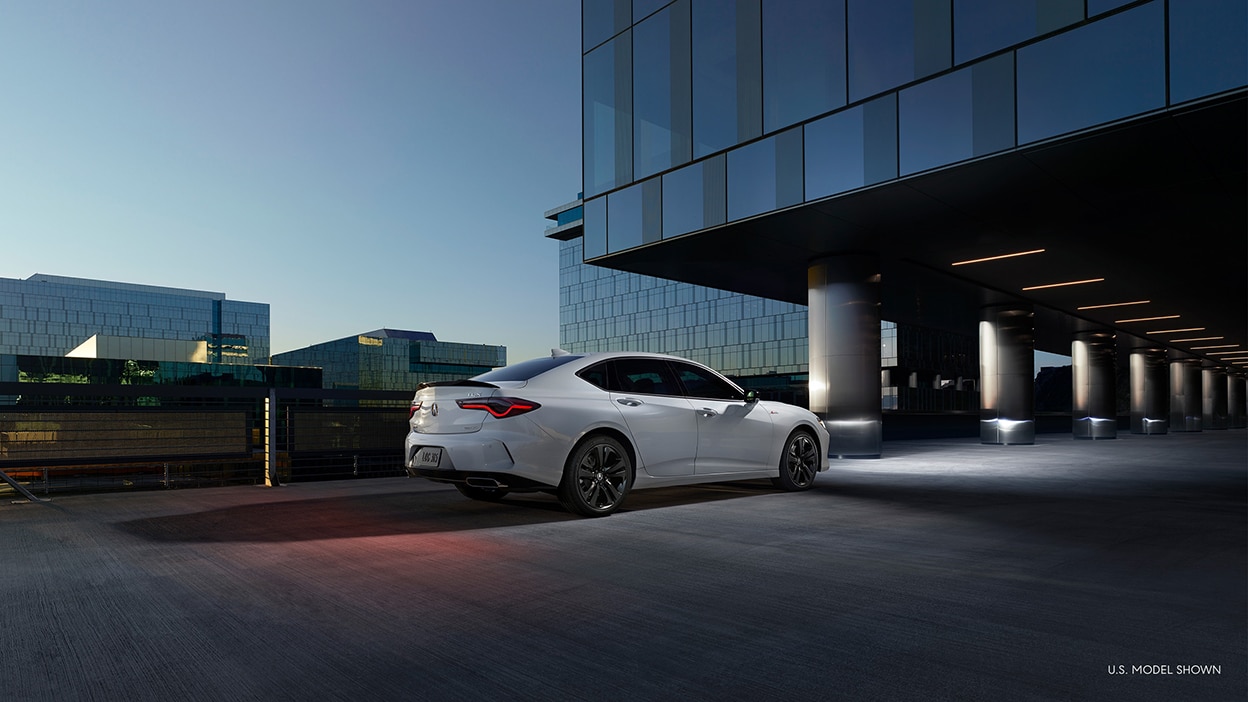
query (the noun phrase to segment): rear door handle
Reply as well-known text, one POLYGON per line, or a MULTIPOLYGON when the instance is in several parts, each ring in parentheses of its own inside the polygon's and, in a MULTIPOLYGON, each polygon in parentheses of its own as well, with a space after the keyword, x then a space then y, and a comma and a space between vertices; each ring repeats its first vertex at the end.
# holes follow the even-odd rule
POLYGON ((639 406, 644 403, 640 400, 632 398, 620 398, 615 401, 622 405, 633 407, 639 406))
POLYGON ((720 413, 712 409, 708 408, 702 408, 698 410, 699 414, 704 417, 711 417, 716 416, 720 413))

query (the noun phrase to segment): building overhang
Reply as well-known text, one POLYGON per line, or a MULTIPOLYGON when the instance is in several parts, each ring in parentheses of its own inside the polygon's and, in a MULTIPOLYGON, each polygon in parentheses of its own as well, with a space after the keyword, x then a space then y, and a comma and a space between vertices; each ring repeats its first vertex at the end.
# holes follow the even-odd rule
POLYGON ((1109 327, 1132 337, 1127 345, 1158 344, 1216 361, 1221 357, 1203 346, 1248 349, 1248 294, 1244 268, 1248 262, 1247 92, 1240 90, 1220 98, 1158 112, 1137 119, 871 187, 762 216, 593 259, 597 265, 802 304, 807 303, 807 269, 813 260, 840 253, 871 251, 880 254, 884 319, 972 333, 979 306, 1012 301, 1029 302, 1037 306, 1037 345, 1044 350, 1069 353, 1069 331, 1109 327), (1041 253, 957 265, 953 263, 1039 249, 1041 253), (1204 336, 1221 338, 1205 343, 1170 341, 1204 336), (1160 324, 1122 320, 1173 316, 1160 324), (1199 329, 1199 333, 1149 334, 1170 329, 1199 329), (1099 278, 1093 283, 1038 287, 1099 278), (1098 306, 1147 300, 1140 304, 1120 307, 1098 306))

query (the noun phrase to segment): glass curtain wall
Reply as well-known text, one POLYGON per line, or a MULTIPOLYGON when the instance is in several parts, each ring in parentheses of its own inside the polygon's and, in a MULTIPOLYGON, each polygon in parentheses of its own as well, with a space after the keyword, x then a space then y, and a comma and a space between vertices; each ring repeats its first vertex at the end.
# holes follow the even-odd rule
POLYGON ((806 3, 766 0, 584 0, 584 131, 585 257, 589 259, 1040 142, 1243 88, 1248 84, 1248 5, 1240 0, 1190 2, 1087 0, 837 0, 806 3))

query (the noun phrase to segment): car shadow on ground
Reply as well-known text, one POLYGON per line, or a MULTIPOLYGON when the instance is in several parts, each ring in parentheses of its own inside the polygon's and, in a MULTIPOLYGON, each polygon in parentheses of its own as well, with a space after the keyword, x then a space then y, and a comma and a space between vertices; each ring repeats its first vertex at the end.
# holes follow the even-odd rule
MULTIPOLYGON (((288 542, 500 528, 581 520, 563 508, 555 497, 535 492, 511 495, 497 502, 472 501, 451 488, 410 492, 383 493, 357 496, 271 502, 232 506, 182 514, 143 518, 114 523, 116 529, 148 541, 173 543, 288 542)), ((768 481, 747 481, 711 485, 640 490, 629 495, 620 513, 634 512, 741 498, 776 491, 768 481)))

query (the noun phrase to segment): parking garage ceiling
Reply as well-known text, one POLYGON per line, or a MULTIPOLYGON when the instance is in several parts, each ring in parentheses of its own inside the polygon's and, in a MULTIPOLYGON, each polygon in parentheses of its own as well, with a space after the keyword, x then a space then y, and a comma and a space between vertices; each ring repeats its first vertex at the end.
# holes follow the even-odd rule
POLYGON ((838 253, 872 251, 881 254, 883 319, 974 334, 979 305, 1022 300, 1037 305, 1037 349, 1069 354, 1070 331, 1111 327, 1119 332, 1120 346, 1160 345, 1231 366, 1233 358, 1248 357, 1248 178, 1246 172, 1248 101, 1242 91, 1230 97, 987 158, 614 255, 596 262, 625 270, 806 304, 806 272, 811 260, 838 253))

